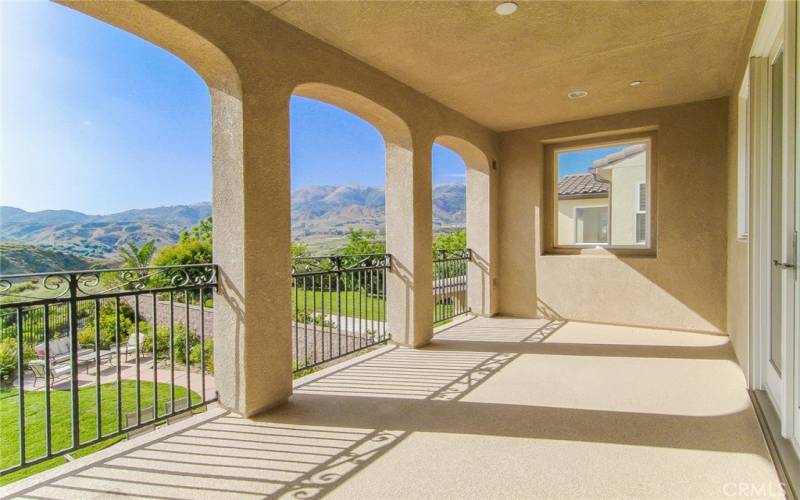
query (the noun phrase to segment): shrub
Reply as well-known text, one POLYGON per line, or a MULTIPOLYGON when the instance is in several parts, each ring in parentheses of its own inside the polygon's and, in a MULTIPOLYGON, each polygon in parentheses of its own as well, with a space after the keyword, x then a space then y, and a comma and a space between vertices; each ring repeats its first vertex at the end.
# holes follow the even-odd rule
MULTIPOLYGON (((116 316, 114 302, 107 302, 100 306, 100 338, 99 349, 107 349, 114 344, 116 333, 116 316)), ((133 311, 131 307, 124 303, 120 303, 120 316, 119 331, 120 343, 126 342, 129 335, 135 330, 133 320, 133 311)), ((95 344, 95 314, 89 314, 86 320, 85 325, 78 333, 78 338, 79 344, 83 346, 95 344)))
MULTIPOLYGON (((187 338, 187 332, 184 323, 175 323, 173 334, 173 355, 176 363, 185 364, 187 356, 186 346, 187 338)), ((156 332, 156 339, 157 359, 170 359, 169 346, 169 327, 166 325, 159 325, 156 332)), ((148 323, 142 323, 139 330, 146 336, 142 345, 144 352, 150 353, 153 349, 153 340, 152 325, 148 323)), ((191 363, 191 351, 193 347, 199 343, 199 339, 194 335, 189 335, 188 339, 189 343, 190 361, 191 363)))
MULTIPOLYGON (((11 383, 17 369, 17 344, 15 339, 11 338, 0 340, 0 385, 4 385, 11 383)), ((24 345, 23 352, 23 364, 33 359, 37 359, 38 357, 32 345, 24 345)))
POLYGON ((11 382, 11 380, 16 372, 17 366, 17 354, 16 341, 10 338, 0 340, 0 384, 5 385, 11 382))
POLYGON ((295 321, 299 323, 310 324, 314 324, 322 327, 331 328, 334 326, 332 322, 325 319, 322 315, 314 313, 310 313, 305 311, 299 311, 295 316, 295 321))
MULTIPOLYGON (((187 333, 184 324, 180 323, 176 325, 174 336, 174 342, 173 347, 175 360, 180 363, 184 363, 187 358, 186 344, 187 340, 187 333)), ((189 351, 199 341, 194 335, 190 335, 188 339, 189 345, 189 351)))
MULTIPOLYGON (((200 340, 196 335, 188 333, 183 323, 175 323, 173 334, 173 355, 176 364, 186 365, 187 355, 187 334, 189 347, 188 356, 190 365, 199 368, 201 357, 201 349, 200 340)), ((170 356, 169 347, 169 325, 159 325, 156 330, 156 338, 157 358, 161 360, 169 360, 170 356)), ((142 348, 145 353, 151 353, 153 349, 153 340, 152 325, 148 323, 142 323, 140 330, 145 336, 142 348)), ((204 344, 206 372, 213 373, 214 368, 213 351, 213 339, 207 339, 204 344)))
MULTIPOLYGON (((203 348, 205 352, 205 357, 204 361, 205 365, 205 369, 207 373, 213 373, 214 369, 213 347, 213 343, 212 339, 207 339, 203 348)), ((201 364, 201 347, 199 342, 193 346, 192 345, 190 356, 190 363, 195 367, 199 368, 201 364)))

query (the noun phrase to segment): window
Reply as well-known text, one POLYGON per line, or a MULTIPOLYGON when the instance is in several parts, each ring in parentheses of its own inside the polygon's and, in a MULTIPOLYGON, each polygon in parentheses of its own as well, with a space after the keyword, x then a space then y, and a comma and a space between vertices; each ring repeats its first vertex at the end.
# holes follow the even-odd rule
POLYGON ((576 233, 575 238, 575 242, 581 244, 606 244, 608 241, 608 207, 604 206, 600 207, 575 207, 575 227, 576 233))
POLYGON ((738 105, 738 128, 737 133, 738 137, 737 192, 737 238, 745 240, 749 237, 749 195, 750 188, 749 159, 749 123, 750 119, 749 112, 749 69, 744 77, 739 94, 738 105))
POLYGON ((639 182, 636 187, 636 201, 637 211, 635 215, 635 222, 636 242, 639 244, 646 242, 646 233, 647 221, 646 217, 647 209, 647 186, 646 182, 639 182))
POLYGON ((613 248, 647 248, 651 245, 652 195, 650 189, 652 136, 609 142, 574 145, 554 145, 547 148, 552 167, 551 171, 553 201, 552 210, 553 218, 552 247, 588 247, 601 246, 613 248))

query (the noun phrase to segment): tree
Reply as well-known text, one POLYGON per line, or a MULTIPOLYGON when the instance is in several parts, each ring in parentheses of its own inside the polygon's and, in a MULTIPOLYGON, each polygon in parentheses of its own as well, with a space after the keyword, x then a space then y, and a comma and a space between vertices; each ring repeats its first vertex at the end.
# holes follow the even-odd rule
POLYGON ((193 237, 189 237, 181 240, 177 243, 163 248, 155 259, 154 264, 158 266, 171 266, 212 263, 212 247, 211 242, 198 239, 193 237))
POLYGON ((384 241, 380 240, 375 232, 351 228, 349 230, 347 244, 339 251, 343 255, 379 254, 385 253, 385 245, 384 241))
POLYGON ((148 267, 155 254, 156 250, 155 241, 151 240, 139 247, 131 242, 119 249, 118 252, 123 261, 123 267, 129 267, 133 268, 144 267, 148 267))
POLYGON ((307 243, 300 241, 291 241, 291 252, 293 258, 303 257, 307 256, 309 252, 307 243))
POLYGON ((439 252, 446 251, 463 250, 467 248, 466 231, 461 229, 455 231, 440 234, 435 237, 433 243, 433 249, 434 257, 438 256, 439 252))
POLYGON ((173 245, 162 248, 155 260, 155 264, 159 266, 171 266, 197 264, 212 263, 212 248, 213 244, 212 217, 207 217, 188 230, 181 233, 179 241, 173 245))
POLYGON ((212 215, 201 220, 187 232, 188 231, 181 232, 181 239, 194 238, 203 241, 212 242, 213 230, 213 222, 212 215))
MULTIPOLYGON (((212 248, 213 244, 212 217, 207 217, 188 230, 182 232, 178 242, 172 245, 163 247, 154 261, 155 265, 168 267, 198 264, 212 264, 212 248)), ((177 271, 168 271, 151 279, 151 285, 156 286, 169 286, 177 271)), ((193 280, 203 280, 208 273, 208 268, 191 268, 182 271, 193 280)), ((195 290, 189 293, 190 301, 198 301, 201 293, 195 290)), ((205 294, 206 302, 210 299, 209 294, 205 294)))

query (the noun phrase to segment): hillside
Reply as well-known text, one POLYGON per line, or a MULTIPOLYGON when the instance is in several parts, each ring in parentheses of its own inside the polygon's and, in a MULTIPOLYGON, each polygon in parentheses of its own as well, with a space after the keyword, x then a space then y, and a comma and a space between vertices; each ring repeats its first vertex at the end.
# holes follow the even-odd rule
POLYGON ((5 243, 0 243, 0 274, 11 274, 89 269, 98 261, 66 253, 49 250, 29 245, 5 243))
MULTIPOLYGON (((383 232, 385 216, 385 193, 383 188, 356 186, 314 186, 295 191, 292 195, 292 226, 294 239, 314 241, 345 236, 351 227, 383 232)), ((435 231, 460 227, 464 227, 466 218, 465 208, 466 192, 464 184, 442 184, 433 187, 433 219, 435 231)))
POLYGON ((120 245, 130 242, 140 245, 150 240, 155 240, 159 246, 171 244, 178 240, 180 232, 194 225, 203 218, 211 215, 211 203, 205 202, 193 205, 175 206, 133 210, 107 215, 91 215, 65 210, 49 210, 37 212, 29 212, 13 207, 0 207, 0 242, 23 243, 60 252, 67 252, 88 257, 107 258, 115 256, 120 245))
MULTIPOLYGON (((116 256, 119 247, 129 242, 139 245, 153 239, 159 247, 175 243, 182 232, 211 214, 211 204, 206 202, 197 204, 133 210, 107 215, 90 215, 68 210, 51 210, 31 212, 12 207, 0 207, 0 242, 33 245, 41 249, 69 253, 85 257, 108 259, 116 256)), ((292 193, 292 229, 294 238, 327 248, 341 240, 351 227, 383 233, 385 193, 382 188, 349 185, 345 186, 317 186, 300 189, 292 193)), ((434 231, 465 227, 465 184, 446 184, 433 186, 434 231)))

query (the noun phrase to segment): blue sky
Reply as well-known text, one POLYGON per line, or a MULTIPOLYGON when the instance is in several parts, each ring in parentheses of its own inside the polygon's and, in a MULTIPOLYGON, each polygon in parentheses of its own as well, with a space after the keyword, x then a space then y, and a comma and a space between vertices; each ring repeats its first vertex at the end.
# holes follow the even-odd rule
POLYGON ((616 146, 612 147, 597 148, 577 151, 571 151, 557 154, 559 179, 566 175, 582 173, 588 173, 593 161, 604 157, 612 153, 621 151, 625 146, 616 146))
MULTIPOLYGON (((0 2, 2 74, 0 125, 0 203, 29 210, 70 209, 100 215, 128 209, 209 201, 211 186, 210 147, 210 102, 206 85, 192 69, 170 54, 134 36, 65 7, 49 2, 0 2)), ((342 110, 310 99, 292 98, 291 108, 293 188, 322 184, 384 185, 382 138, 373 126, 342 110)), ((464 164, 454 152, 435 145, 433 155, 435 183, 464 181, 464 164)))

